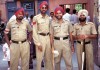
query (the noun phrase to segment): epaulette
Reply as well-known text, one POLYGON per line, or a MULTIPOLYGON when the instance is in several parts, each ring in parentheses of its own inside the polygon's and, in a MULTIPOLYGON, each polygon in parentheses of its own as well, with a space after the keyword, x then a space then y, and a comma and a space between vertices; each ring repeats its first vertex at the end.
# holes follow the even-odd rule
POLYGON ((92 22, 86 22, 89 24, 95 24, 92 22))
POLYGON ((11 23, 17 20, 16 19, 8 21, 8 23, 11 23))

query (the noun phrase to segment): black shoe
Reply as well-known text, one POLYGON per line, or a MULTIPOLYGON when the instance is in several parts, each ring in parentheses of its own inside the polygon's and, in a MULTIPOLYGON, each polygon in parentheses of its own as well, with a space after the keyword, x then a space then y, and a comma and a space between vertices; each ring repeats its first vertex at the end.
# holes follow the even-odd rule
POLYGON ((29 69, 33 69, 33 64, 30 64, 29 67, 29 69))
POLYGON ((44 62, 42 60, 41 65, 41 67, 44 67, 44 62))

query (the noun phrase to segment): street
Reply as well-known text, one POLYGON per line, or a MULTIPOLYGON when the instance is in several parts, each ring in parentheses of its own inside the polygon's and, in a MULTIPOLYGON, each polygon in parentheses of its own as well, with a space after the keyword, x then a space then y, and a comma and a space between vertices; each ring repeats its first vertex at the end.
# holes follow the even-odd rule
MULTIPOLYGON (((3 61, 3 57, 2 46, 0 44, 0 70, 7 70, 8 67, 7 62, 8 61, 3 61)), ((76 56, 76 52, 75 54, 74 52, 72 60, 73 64, 73 70, 78 70, 77 60, 76 56)), ((62 58, 61 65, 61 70, 66 70, 65 64, 62 58)), ((33 67, 35 68, 31 69, 29 70, 36 70, 36 60, 33 60, 33 67)), ((95 70, 100 70, 95 64, 94 65, 95 70)), ((41 69, 44 70, 44 68, 41 69)))

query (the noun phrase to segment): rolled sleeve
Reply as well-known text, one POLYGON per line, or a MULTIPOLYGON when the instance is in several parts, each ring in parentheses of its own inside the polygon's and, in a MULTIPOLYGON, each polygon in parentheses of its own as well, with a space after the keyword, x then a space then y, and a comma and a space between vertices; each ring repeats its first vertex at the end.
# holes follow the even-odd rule
POLYGON ((74 24, 73 29, 72 35, 76 35, 76 26, 74 24))
POLYGON ((97 34, 96 28, 94 23, 93 22, 91 26, 93 26, 91 28, 92 34, 97 34))
POLYGON ((8 34, 11 28, 10 23, 11 22, 8 22, 4 31, 5 34, 8 34))
POLYGON ((69 33, 72 32, 73 32, 73 27, 71 23, 69 23, 69 33))
POLYGON ((33 31, 32 30, 32 28, 30 24, 28 24, 27 27, 29 32, 33 31))

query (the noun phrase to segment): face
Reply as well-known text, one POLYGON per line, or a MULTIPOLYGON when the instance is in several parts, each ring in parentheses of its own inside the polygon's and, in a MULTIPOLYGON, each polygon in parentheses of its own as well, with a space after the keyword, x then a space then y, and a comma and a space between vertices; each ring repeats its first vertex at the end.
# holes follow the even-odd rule
POLYGON ((81 14, 79 18, 80 23, 81 22, 85 22, 86 20, 86 19, 85 15, 81 14))
POLYGON ((44 14, 46 13, 48 9, 46 5, 43 5, 40 9, 41 13, 44 14))
POLYGON ((20 12, 20 13, 16 15, 16 17, 18 20, 22 20, 24 16, 22 12, 20 12))
POLYGON ((50 13, 50 16, 53 17, 54 15, 54 13, 50 13))
POLYGON ((62 19, 63 13, 59 10, 58 10, 55 15, 55 16, 58 20, 62 19))

